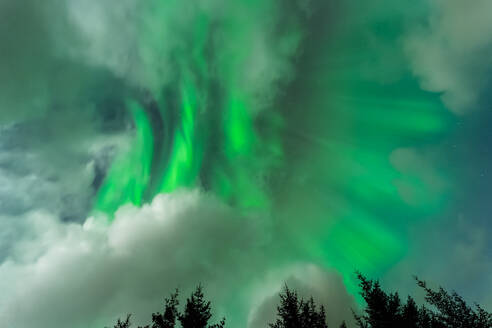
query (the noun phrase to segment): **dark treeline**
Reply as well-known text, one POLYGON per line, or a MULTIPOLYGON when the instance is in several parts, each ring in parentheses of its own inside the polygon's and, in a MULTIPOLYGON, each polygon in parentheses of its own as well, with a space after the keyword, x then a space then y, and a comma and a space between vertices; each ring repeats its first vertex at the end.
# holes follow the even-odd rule
MULTIPOLYGON (((435 290, 428 287, 425 282, 416 278, 416 282, 425 292, 426 304, 418 306, 413 298, 409 296, 406 301, 402 301, 398 293, 388 293, 383 290, 378 281, 369 279, 358 273, 360 293, 366 304, 361 314, 353 313, 357 328, 363 328, 492 328, 492 314, 488 312, 477 304, 470 306, 455 292, 450 293, 442 288, 435 290)), ((164 312, 160 313, 152 313, 152 324, 140 328, 175 328, 179 324, 183 328, 226 328, 225 317, 219 323, 209 324, 211 317, 211 303, 205 299, 202 287, 198 286, 186 301, 183 311, 179 311, 178 290, 165 300, 164 312)), ((277 317, 275 322, 269 324, 267 328, 328 328, 324 306, 318 306, 313 298, 306 300, 300 298, 295 290, 290 290, 286 284, 280 295, 280 303, 277 307, 277 317)), ((131 328, 131 315, 124 320, 119 319, 114 328, 131 328)), ((339 328, 348 328, 346 323, 342 322, 339 328)))
MULTIPOLYGON (((138 328, 175 328, 178 320, 182 328, 225 328, 225 318, 216 324, 209 325, 209 321, 212 317, 211 310, 211 305, 210 301, 205 300, 202 287, 199 285, 186 301, 186 305, 182 313, 178 310, 179 302, 178 298, 179 294, 178 289, 165 300, 165 305, 163 313, 152 313, 152 324, 141 327, 140 325, 138 328)), ((131 315, 128 315, 126 319, 124 320, 119 319, 114 327, 115 328, 127 328, 131 327, 131 315)))

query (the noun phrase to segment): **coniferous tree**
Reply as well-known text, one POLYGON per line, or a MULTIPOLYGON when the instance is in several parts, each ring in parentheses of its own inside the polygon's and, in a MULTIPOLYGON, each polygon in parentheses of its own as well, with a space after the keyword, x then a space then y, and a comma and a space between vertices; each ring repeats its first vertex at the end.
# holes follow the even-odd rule
MULTIPOLYGON (((206 328, 211 317, 211 302, 204 299, 203 289, 200 284, 187 300, 184 312, 178 315, 178 319, 180 322, 182 328, 206 328)), ((210 328, 221 328, 225 326, 225 319, 222 319, 220 323, 214 325, 208 326, 210 328)))
POLYGON ((428 287, 425 282, 416 278, 418 285, 426 291, 426 301, 437 309, 438 312, 433 314, 433 320, 436 326, 450 328, 492 328, 492 314, 487 312, 477 304, 475 305, 475 309, 467 305, 463 298, 455 292, 449 293, 441 287, 436 291, 435 291, 428 287))
POLYGON ((399 327, 403 320, 402 319, 402 304, 399 296, 397 292, 394 293, 389 295, 388 302, 385 315, 386 315, 385 320, 386 326, 389 327, 399 327))
MULTIPOLYGON (((471 307, 455 292, 449 293, 441 287, 436 291, 429 288, 426 283, 417 279, 417 284, 426 291, 426 301, 432 306, 431 310, 424 305, 419 308, 412 297, 408 297, 406 303, 402 303, 398 293, 388 294, 381 287, 378 281, 370 280, 358 273, 361 295, 367 304, 362 315, 354 315, 357 326, 361 328, 391 328, 395 327, 408 328, 492 328, 492 314, 479 306, 471 307)), ((138 328, 175 328, 177 319, 180 323, 182 328, 225 328, 225 318, 215 325, 207 325, 211 317, 211 303, 205 300, 202 287, 198 286, 187 300, 184 312, 180 313, 178 309, 178 290, 168 298, 165 299, 165 308, 163 313, 152 313, 152 325, 138 328)), ((269 328, 327 328, 325 311, 323 306, 318 307, 312 297, 306 301, 298 297, 297 292, 286 287, 280 295, 280 303, 277 308, 277 318, 275 323, 269 324, 269 328)), ((131 326, 129 314, 124 321, 119 318, 114 328, 127 328, 131 326)), ((348 328, 344 321, 339 328, 348 328)))
POLYGON ((152 328, 174 328, 176 324, 176 320, 179 314, 177 307, 179 304, 178 297, 179 293, 177 289, 170 297, 165 299, 165 308, 163 314, 159 313, 152 313, 152 328))
MULTIPOLYGON (((177 289, 170 297, 165 299, 165 308, 162 314, 158 312, 152 314, 152 324, 137 328, 175 328, 177 319, 180 323, 182 328, 225 328, 225 317, 218 323, 213 325, 207 326, 208 322, 211 317, 211 305, 209 301, 205 301, 202 287, 199 285, 188 299, 183 313, 180 313, 178 309, 179 302, 178 297, 179 293, 177 289)), ((118 319, 114 328, 127 328, 131 327, 130 316, 129 314, 125 320, 118 319)))
POLYGON ((289 289, 286 285, 283 291, 280 295, 280 303, 277 307, 277 319, 275 323, 268 325, 272 328, 327 328, 325 311, 323 306, 317 307, 312 296, 307 302, 299 298, 296 292, 289 289))
POLYGON ((317 317, 316 326, 314 327, 319 328, 328 328, 328 326, 326 322, 326 314, 325 309, 323 305, 321 305, 317 317))
POLYGON ((131 315, 129 314, 128 314, 126 319, 123 321, 120 319, 119 318, 114 328, 129 328, 131 325, 130 319, 131 315))
POLYGON ((414 300, 409 295, 406 303, 403 307, 401 315, 402 323, 402 328, 419 328, 419 310, 414 300))
POLYGON ((428 288, 424 282, 417 279, 417 284, 426 291, 426 301, 435 308, 432 311, 423 305, 419 309, 412 297, 408 297, 406 304, 402 304, 397 293, 392 294, 388 294, 381 289, 380 284, 376 281, 369 280, 360 274, 358 274, 359 283, 361 290, 361 295, 367 304, 363 315, 359 316, 354 314, 357 325, 361 328, 388 328, 392 327, 413 328, 492 328, 492 315, 478 305, 474 309, 467 305, 465 301, 457 294, 454 292, 450 294, 442 288, 437 291, 428 288))
POLYGON ((326 328, 325 310, 323 306, 318 310, 313 298, 312 297, 307 301, 300 300, 298 301, 300 309, 299 318, 299 322, 300 328, 326 328))
POLYGON ((290 290, 286 284, 284 290, 280 295, 280 305, 277 306, 277 315, 278 317, 275 323, 268 325, 272 328, 296 328, 300 327, 300 302, 298 297, 297 292, 290 290))
POLYGON ((354 314, 357 325, 361 328, 390 328, 394 327, 411 328, 421 328, 419 325, 419 319, 422 315, 422 320, 428 319, 430 326, 424 328, 439 328, 432 325, 432 321, 429 313, 423 312, 421 316, 413 298, 408 297, 406 304, 402 304, 398 293, 387 294, 381 287, 378 281, 368 280, 358 272, 359 285, 361 289, 361 295, 367 304, 363 315, 359 316, 354 314))
POLYGON ((215 324, 211 326, 208 327, 211 328, 225 328, 225 318, 222 318, 220 322, 217 324, 215 324))
POLYGON ((361 328, 392 328, 394 323, 391 316, 390 311, 397 313, 396 309, 398 305, 399 300, 397 295, 388 295, 382 290, 378 281, 369 280, 359 273, 358 272, 359 285, 361 289, 361 295, 367 304, 364 315, 360 316, 355 315, 356 321, 361 328))

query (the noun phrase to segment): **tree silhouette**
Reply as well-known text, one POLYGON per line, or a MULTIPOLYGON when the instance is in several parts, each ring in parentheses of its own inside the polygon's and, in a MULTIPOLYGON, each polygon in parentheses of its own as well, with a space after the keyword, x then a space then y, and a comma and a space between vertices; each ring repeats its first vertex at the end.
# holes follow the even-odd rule
POLYGON ((312 296, 307 302, 299 298, 296 292, 289 289, 287 285, 285 285, 283 291, 280 295, 280 303, 277 307, 277 319, 275 323, 268 325, 272 328, 327 328, 325 311, 323 306, 317 307, 312 296))
POLYGON ((129 328, 131 325, 130 319, 131 315, 129 314, 128 314, 126 319, 123 321, 120 319, 119 318, 114 328, 129 328))
POLYGON ((176 320, 179 314, 177 307, 179 304, 178 297, 179 293, 177 289, 170 297, 165 299, 165 309, 163 314, 159 313, 152 313, 152 328, 174 328, 176 324, 176 320))
POLYGON ((298 297, 297 292, 290 290, 286 284, 283 291, 280 295, 280 305, 277 306, 277 315, 278 317, 275 323, 268 325, 272 328, 295 328, 300 327, 300 306, 298 297))
POLYGON ((409 296, 405 305, 403 305, 401 316, 402 322, 402 328, 419 328, 419 310, 414 300, 409 296))
POLYGON ((389 295, 382 290, 379 282, 367 279, 358 272, 359 286, 362 289, 360 293, 367 304, 364 315, 358 316, 354 314, 356 321, 361 328, 367 328, 371 327, 376 328, 388 328, 397 327, 399 322, 401 324, 401 302, 397 293, 389 295))
MULTIPOLYGON (((203 288, 199 285, 187 300, 184 312, 180 313, 178 309, 179 302, 178 298, 179 292, 177 289, 170 297, 165 299, 165 308, 162 314, 158 312, 152 314, 152 325, 148 325, 138 328, 175 328, 177 319, 179 321, 182 328, 225 328, 225 317, 218 323, 213 325, 207 326, 208 322, 212 316, 211 311, 211 302, 204 299, 203 288)), ((114 328, 131 328, 130 315, 128 315, 124 321, 119 318, 114 328)))
MULTIPOLYGON (((425 282, 416 278, 417 283, 426 293, 425 299, 430 308, 425 305, 418 306, 412 297, 408 296, 406 302, 402 303, 398 293, 385 293, 378 281, 368 279, 358 272, 360 293, 367 305, 360 316, 354 313, 356 325, 361 328, 492 328, 492 314, 488 312, 477 304, 472 308, 455 292, 450 293, 440 287, 437 291, 429 288, 425 282)), ((182 328, 225 328, 225 317, 218 324, 208 325, 212 316, 211 309, 211 303, 205 299, 202 287, 199 285, 186 301, 184 312, 179 312, 178 289, 165 300, 165 307, 163 313, 152 313, 152 324, 140 328, 175 328, 178 320, 182 328)), ((277 307, 277 318, 275 322, 269 324, 269 328, 327 328, 325 311, 322 305, 318 307, 312 297, 306 301, 298 296, 297 291, 289 289, 286 284, 280 295, 280 303, 277 307)), ((132 315, 128 315, 125 320, 119 319, 113 328, 130 328, 131 324, 130 319, 132 315)), ((346 322, 342 322, 340 328, 347 328, 346 322)))
POLYGON ((300 299, 300 305, 301 309, 300 316, 300 327, 305 328, 327 328, 326 321, 326 316, 324 306, 320 306, 319 311, 312 297, 306 302, 300 299))
POLYGON ((434 318, 442 325, 439 327, 454 328, 492 328, 492 314, 487 312, 479 305, 475 303, 475 309, 467 305, 463 298, 455 292, 449 293, 441 287, 436 291, 435 291, 428 287, 425 282, 416 278, 418 285, 426 291, 426 301, 437 309, 437 312, 433 314, 434 318))
POLYGON ((478 305, 474 309, 467 305, 463 298, 454 292, 450 294, 442 288, 437 291, 428 288, 425 282, 417 279, 418 285, 424 289, 426 293, 426 301, 432 306, 432 310, 423 305, 419 308, 412 297, 409 296, 405 304, 402 304, 397 293, 392 294, 388 294, 382 290, 378 281, 368 280, 358 272, 359 285, 361 289, 361 294, 367 305, 364 310, 364 314, 360 316, 354 314, 357 324, 361 328, 388 328, 392 327, 413 328, 492 328, 492 315, 478 305))
MULTIPOLYGON (((205 301, 202 287, 200 284, 187 300, 184 312, 178 316, 178 320, 180 321, 182 328, 206 328, 211 317, 211 305, 210 301, 205 301)), ((225 326, 225 319, 222 319, 220 323, 213 325, 209 326, 209 328, 220 328, 225 326)))

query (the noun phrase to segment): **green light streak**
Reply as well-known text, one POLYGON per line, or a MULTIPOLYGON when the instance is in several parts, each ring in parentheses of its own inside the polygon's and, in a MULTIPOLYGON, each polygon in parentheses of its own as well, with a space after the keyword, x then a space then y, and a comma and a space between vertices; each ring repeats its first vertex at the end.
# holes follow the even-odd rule
POLYGON ((195 151, 196 144, 195 129, 195 118, 197 107, 196 91, 190 83, 182 87, 181 97, 182 101, 181 108, 181 128, 177 130, 174 139, 173 149, 171 153, 170 160, 159 188, 159 192, 169 192, 181 187, 192 187, 197 178, 199 171, 201 159, 198 152, 195 151))
MULTIPOLYGON (((365 21, 355 30, 338 31, 341 41, 323 36, 304 48, 297 79, 290 91, 295 94, 279 93, 279 100, 261 111, 254 106, 259 101, 242 79, 251 68, 257 22, 240 10, 215 21, 203 10, 193 7, 194 14, 183 15, 183 24, 176 23, 176 13, 191 9, 176 0, 156 5, 149 13, 149 22, 170 21, 184 31, 185 38, 168 40, 145 19, 142 28, 142 52, 151 69, 157 64, 148 48, 165 51, 165 41, 173 45, 171 81, 165 98, 159 90, 152 90, 159 98, 161 115, 175 120, 167 141, 162 143, 167 157, 159 165, 158 172, 150 176, 154 150, 152 126, 144 110, 135 101, 128 104, 137 130, 131 149, 116 158, 98 194, 94 210, 113 214, 119 206, 129 203, 140 205, 159 193, 169 193, 181 188, 205 188, 242 212, 261 211, 274 215, 283 243, 290 245, 278 253, 278 262, 288 261, 294 253, 325 267, 334 267, 343 274, 350 291, 356 291, 356 283, 349 278, 356 269, 370 275, 378 275, 404 256, 410 246, 406 236, 409 221, 427 217, 446 206, 447 194, 437 194, 419 168, 401 169, 390 160, 394 151, 401 148, 424 149, 438 143, 449 130, 452 119, 439 100, 439 95, 422 92, 413 77, 406 71, 401 79, 389 85, 361 75, 368 59, 378 55, 378 49, 364 48, 366 33, 375 30, 390 39, 401 35, 391 29, 390 33, 365 21), (229 40, 218 48, 214 48, 217 39, 229 40)), ((240 1, 241 5, 264 19, 275 4, 270 1, 255 1, 255 5, 246 1, 240 1)), ((301 40, 303 33, 297 22, 289 22, 289 34, 279 52, 301 40)), ((447 180, 447 174, 439 172, 447 180)))
POLYGON ((245 156, 252 155, 252 149, 255 142, 255 132, 253 131, 252 122, 248 109, 244 101, 237 96, 232 96, 226 109, 224 122, 225 138, 225 151, 227 156, 231 159, 245 156))
POLYGON ((113 215, 116 210, 123 204, 128 204, 141 205, 143 202, 143 196, 149 182, 150 176, 150 170, 152 162, 153 144, 152 128, 144 109, 136 102, 130 100, 127 104, 128 109, 132 115, 135 126, 135 138, 126 152, 118 155, 106 176, 103 184, 100 189, 94 206, 94 210, 103 212, 113 215))

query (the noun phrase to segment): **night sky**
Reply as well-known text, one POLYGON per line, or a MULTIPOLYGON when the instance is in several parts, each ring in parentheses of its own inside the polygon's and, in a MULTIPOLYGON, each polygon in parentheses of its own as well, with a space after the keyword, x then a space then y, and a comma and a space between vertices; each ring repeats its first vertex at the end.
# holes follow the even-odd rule
POLYGON ((178 287, 185 295, 201 282, 214 305, 215 314, 227 316, 229 327, 265 328, 274 316, 278 293, 285 281, 303 296, 313 296, 327 307, 328 324, 351 323, 352 313, 363 305, 358 295, 355 271, 380 280, 386 288, 423 299, 412 276, 457 292, 468 301, 492 308, 492 227, 490 221, 492 187, 492 109, 490 92, 492 71, 492 1, 418 0, 408 3, 386 0, 364 2, 353 0, 48 0, 0 1, 0 327, 104 327, 131 311, 135 324, 147 323, 150 313, 160 310, 163 298, 178 287))

